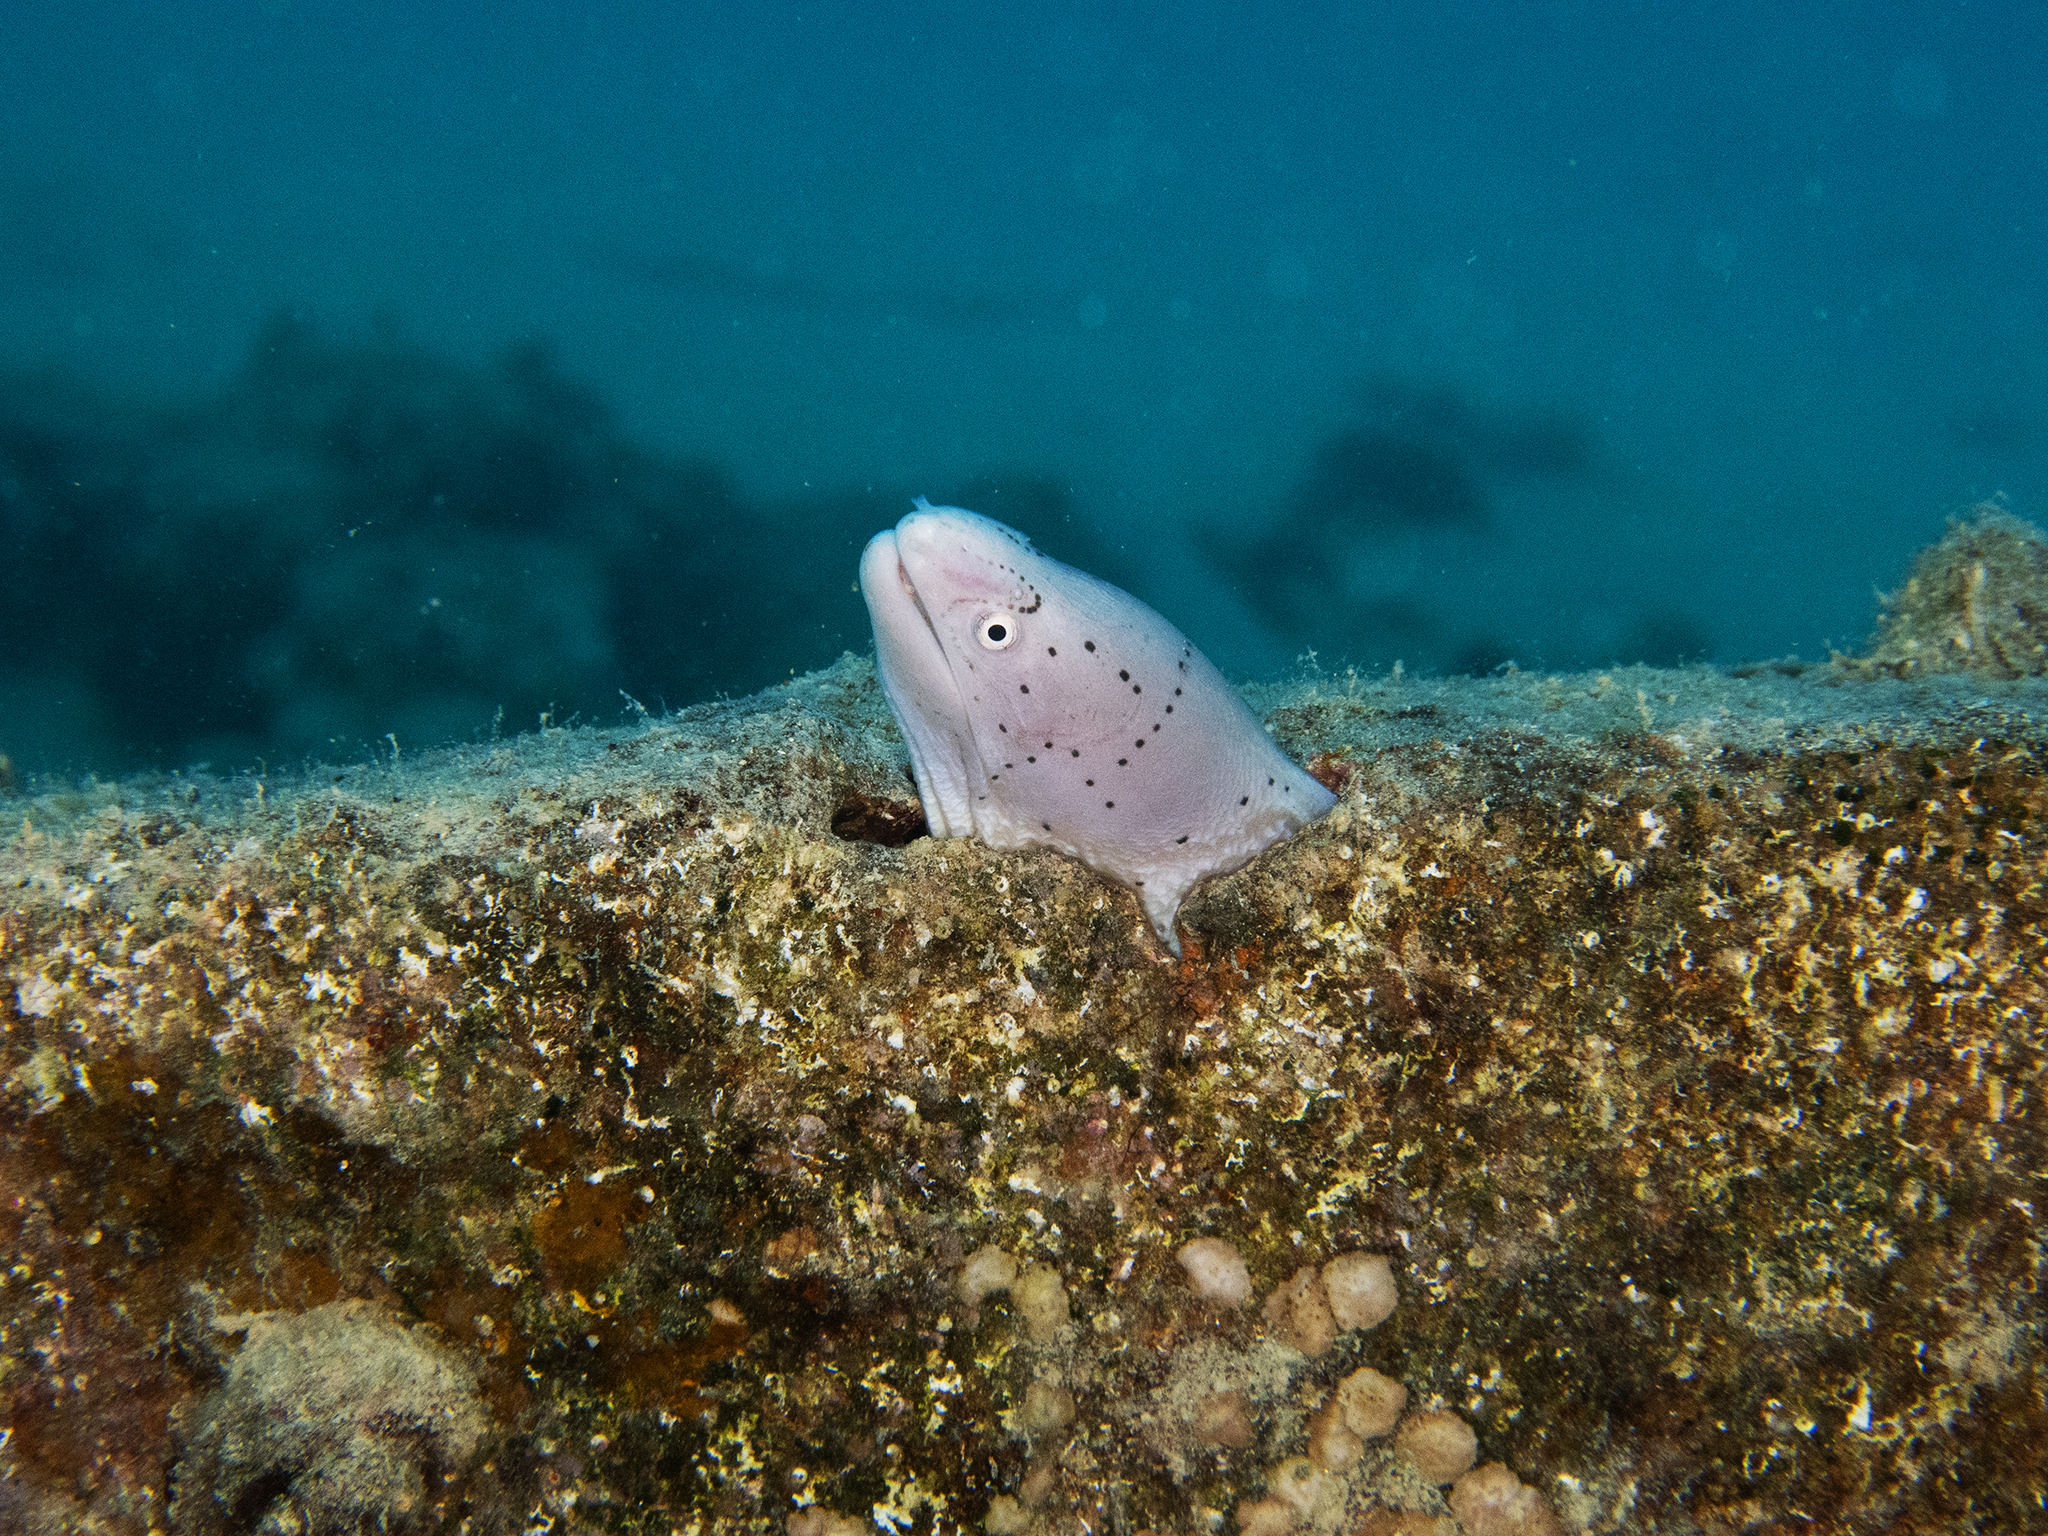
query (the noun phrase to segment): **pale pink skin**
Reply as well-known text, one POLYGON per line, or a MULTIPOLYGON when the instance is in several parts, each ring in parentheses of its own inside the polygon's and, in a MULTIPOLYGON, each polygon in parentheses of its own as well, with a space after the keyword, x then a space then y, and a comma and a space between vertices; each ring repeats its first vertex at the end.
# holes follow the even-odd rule
POLYGON ((995 847, 1049 846, 1134 889, 1162 942, 1178 955, 1173 919, 1188 890, 1204 877, 1233 870, 1329 810, 1335 796, 1279 751, 1237 692, 1173 625, 1128 593, 1039 553, 1016 531, 972 512, 920 503, 917 510, 870 541, 861 561, 861 586, 873 620, 881 682, 908 744, 928 824, 939 837, 978 835, 995 847))

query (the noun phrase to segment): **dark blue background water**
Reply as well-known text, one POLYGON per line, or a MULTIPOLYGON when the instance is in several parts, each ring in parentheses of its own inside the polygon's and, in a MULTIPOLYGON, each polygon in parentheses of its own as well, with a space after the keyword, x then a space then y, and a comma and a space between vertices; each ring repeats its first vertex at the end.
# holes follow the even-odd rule
POLYGON ((986 510, 1153 601, 1237 676, 1276 674, 1298 658, 1440 670, 1763 657, 1860 642, 1874 603, 1949 514, 1998 491, 2038 518, 2048 486, 2048 6, 2012 5, 633 5, 117 4, 7 6, 0 23, 0 749, 28 768, 357 754, 390 732, 408 746, 558 718, 746 690, 868 644, 852 574, 860 542, 921 492, 986 510))

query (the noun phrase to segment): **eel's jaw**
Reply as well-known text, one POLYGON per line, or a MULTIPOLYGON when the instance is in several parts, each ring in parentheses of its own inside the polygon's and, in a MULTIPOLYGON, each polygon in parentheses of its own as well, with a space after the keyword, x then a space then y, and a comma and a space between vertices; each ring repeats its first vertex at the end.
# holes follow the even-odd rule
POLYGON ((869 541, 860 563, 860 586, 870 612, 876 643, 877 665, 884 691, 911 753, 912 766, 929 829, 935 837, 964 836, 974 831, 968 767, 974 759, 957 688, 943 649, 903 569, 894 530, 885 530, 869 541))

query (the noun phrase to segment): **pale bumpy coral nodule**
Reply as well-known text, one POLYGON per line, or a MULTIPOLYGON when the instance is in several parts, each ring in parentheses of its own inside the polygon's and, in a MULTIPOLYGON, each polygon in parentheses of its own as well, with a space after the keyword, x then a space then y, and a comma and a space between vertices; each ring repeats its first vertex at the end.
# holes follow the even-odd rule
POLYGON ((1321 1277, 1331 1314, 1338 1329, 1372 1329, 1393 1314, 1399 1299, 1389 1258, 1378 1254, 1354 1253, 1337 1257, 1324 1266, 1321 1277))
POLYGON ((1448 1501, 1466 1536, 1561 1536, 1562 1528, 1553 1510, 1535 1490, 1526 1486, 1503 1464, 1491 1461, 1456 1478, 1448 1501))
POLYGON ((1395 1448, 1407 1457, 1428 1481, 1439 1484, 1449 1483, 1471 1467, 1476 1457, 1477 1440, 1474 1431, 1466 1421, 1454 1413, 1438 1410, 1415 1414, 1402 1421, 1395 1435, 1395 1448))
POLYGON ((970 1306, 976 1306, 989 1295, 1008 1291, 1017 1280, 1019 1268, 1016 1258, 991 1243, 970 1255, 956 1281, 957 1294, 970 1306))
POLYGON ((1035 1264, 1026 1268, 1011 1287, 1012 1296, 1023 1319, 1029 1336, 1034 1343, 1048 1344, 1054 1341, 1072 1318, 1069 1297, 1057 1270, 1047 1265, 1035 1264))
POLYGON ((1365 1441, 1385 1435, 1393 1429, 1408 1401, 1407 1387, 1370 1367, 1363 1367, 1340 1382, 1324 1407, 1312 1418, 1310 1428, 1310 1457, 1319 1465, 1334 1471, 1343 1471, 1359 1460, 1365 1441))
POLYGON ((1175 1257, 1187 1275, 1190 1287, 1200 1299, 1229 1309, 1242 1307, 1251 1299, 1252 1286, 1248 1268, 1236 1249, 1223 1239, 1210 1237, 1192 1241, 1181 1248, 1175 1257))

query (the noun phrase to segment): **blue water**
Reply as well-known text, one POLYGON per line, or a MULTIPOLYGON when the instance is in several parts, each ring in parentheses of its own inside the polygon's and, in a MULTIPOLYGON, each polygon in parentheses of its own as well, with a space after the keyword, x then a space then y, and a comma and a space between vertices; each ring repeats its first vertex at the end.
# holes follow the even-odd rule
POLYGON ((0 750, 31 770, 335 756, 522 729, 755 688, 869 643, 852 573, 860 541, 922 493, 982 509, 1147 598, 1241 678, 1317 663, 1453 671, 1823 654, 1867 635, 1874 601, 1951 514, 2000 491, 2023 517, 2048 509, 2048 7, 1980 5, 637 5, 121 4, 7 6, 0 37, 0 750))

